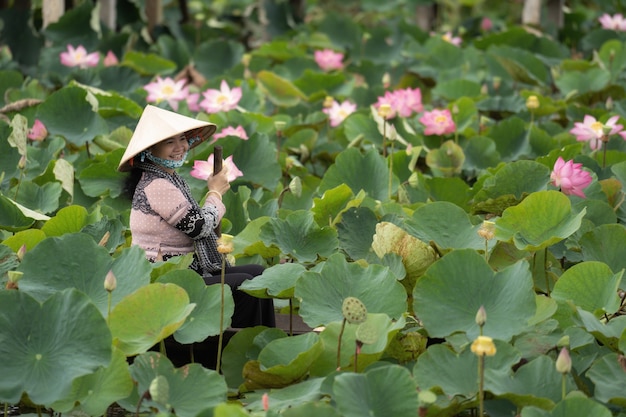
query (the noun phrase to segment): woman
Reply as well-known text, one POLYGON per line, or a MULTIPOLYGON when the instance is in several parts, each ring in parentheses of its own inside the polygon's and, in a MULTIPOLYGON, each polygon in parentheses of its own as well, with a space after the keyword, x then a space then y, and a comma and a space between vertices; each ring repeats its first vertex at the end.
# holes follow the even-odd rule
MULTIPOLYGON (((221 282, 222 256, 217 250, 217 236, 215 231, 226 211, 221 196, 231 188, 226 178, 226 170, 210 176, 207 181, 207 193, 204 205, 200 206, 193 197, 187 182, 175 171, 184 163, 190 149, 207 140, 217 130, 214 124, 198 120, 156 107, 148 104, 142 115, 117 170, 131 172, 126 182, 126 190, 132 201, 130 220, 132 243, 143 248, 149 261, 166 260, 174 256, 195 253, 190 267, 202 276, 207 285, 221 282)), ((227 265, 225 269, 225 282, 231 287, 235 306, 231 326, 235 328, 251 327, 259 324, 274 328, 275 322, 272 299, 260 299, 237 290, 241 283, 261 274, 264 268, 260 265, 251 264, 239 266, 227 265)))

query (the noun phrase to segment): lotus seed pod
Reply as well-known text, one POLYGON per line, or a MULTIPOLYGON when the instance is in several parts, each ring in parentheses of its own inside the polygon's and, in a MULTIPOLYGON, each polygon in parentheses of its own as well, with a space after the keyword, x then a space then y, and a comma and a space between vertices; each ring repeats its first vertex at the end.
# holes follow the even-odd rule
POLYGON ((361 323, 365 321, 367 317, 367 310, 364 304, 358 299, 354 297, 348 297, 344 299, 342 306, 342 312, 344 317, 348 322, 353 324, 357 324, 361 323))
POLYGON ((160 404, 166 405, 169 399, 169 384, 167 380, 163 375, 159 375, 152 380, 150 384, 149 391, 152 400, 160 404))
POLYGON ((358 340, 364 344, 373 344, 377 342, 379 338, 379 332, 377 327, 375 323, 371 320, 366 320, 358 326, 355 335, 357 340, 358 340))

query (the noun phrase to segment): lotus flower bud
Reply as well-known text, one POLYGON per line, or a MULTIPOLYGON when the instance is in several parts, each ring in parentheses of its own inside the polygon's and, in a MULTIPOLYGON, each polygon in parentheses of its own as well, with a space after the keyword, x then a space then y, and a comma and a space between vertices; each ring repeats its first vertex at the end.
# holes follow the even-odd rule
POLYGON ((490 240, 494 238, 495 236, 495 223, 490 221, 483 221, 483 222, 478 231, 477 232, 479 236, 486 240, 490 240))
POLYGON ((23 259, 27 250, 26 246, 24 243, 17 252, 16 255, 19 261, 21 262, 23 259))
POLYGON ((391 78, 389 73, 387 72, 383 75, 382 79, 382 83, 384 88, 388 88, 390 86, 391 82, 391 78))
POLYGON ((18 169, 23 170, 26 166, 26 164, 27 160, 26 155, 22 155, 18 163, 18 169))
POLYGON ((290 182, 289 185, 289 189, 291 193, 297 197, 300 197, 302 193, 302 183, 300 177, 295 176, 290 182))
POLYGON ((560 352, 557 358, 556 363, 556 370, 563 374, 571 372, 572 363, 570 355, 567 348, 563 347, 560 352))
POLYGON ((533 110, 538 108, 540 103, 537 97, 538 96, 532 95, 528 97, 526 101, 526 106, 529 110, 533 110))
POLYGON ((378 109, 378 115, 383 118, 385 119, 389 117, 391 114, 392 109, 391 108, 390 104, 386 103, 384 103, 380 105, 378 109))
POLYGON ((111 269, 109 271, 106 276, 104 282, 104 287, 106 291, 111 292, 115 290, 117 285, 116 278, 111 269))
POLYGON ((23 274, 23 272, 17 271, 9 271, 7 272, 8 278, 8 280, 5 287, 7 290, 14 289, 18 289, 18 281, 22 278, 23 274))
POLYGON ((233 236, 231 235, 226 234, 222 234, 218 240, 217 243, 217 249, 219 253, 224 254, 229 254, 233 252, 234 248, 233 240, 233 236))
POLYGON ((274 126, 276 130, 276 131, 280 132, 285 128, 286 124, 286 122, 284 121, 278 120, 274 122, 274 126))
POLYGON ((326 96, 324 101, 323 103, 323 107, 326 108, 330 108, 333 106, 334 100, 332 96, 326 96))
POLYGON ((478 310, 475 319, 476 323, 478 326, 482 326, 485 324, 487 317, 485 308, 481 304, 481 306, 478 310))

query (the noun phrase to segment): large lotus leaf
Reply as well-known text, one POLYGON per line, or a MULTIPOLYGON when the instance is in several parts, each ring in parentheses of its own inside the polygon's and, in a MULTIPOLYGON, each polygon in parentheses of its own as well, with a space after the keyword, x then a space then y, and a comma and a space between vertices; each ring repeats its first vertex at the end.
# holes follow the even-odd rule
MULTIPOLYGON (((219 313, 221 306, 221 284, 207 285, 199 274, 189 269, 171 271, 159 277, 156 282, 177 284, 187 292, 190 302, 196 305, 183 325, 174 333, 174 337, 179 343, 186 344, 203 341, 210 336, 218 335, 220 331, 220 322, 219 313)), ((234 303, 230 286, 224 284, 224 310, 222 330, 230 326, 234 308, 234 303)))
MULTIPOLYGON (((475 396, 479 389, 477 377, 478 357, 467 348, 457 354, 447 346, 439 343, 431 346, 423 353, 419 357, 413 369, 413 374, 418 385, 423 390, 428 389, 439 388, 448 396, 460 395, 467 398, 475 396)), ((520 353, 508 344, 500 341, 494 340, 497 351, 495 356, 485 358, 485 371, 498 370, 507 371, 521 359, 520 353)))
POLYGON ((337 234, 334 228, 328 227, 320 227, 315 223, 312 212, 303 210, 299 210, 289 214, 285 219, 275 218, 271 218, 266 224, 262 226, 260 236, 265 244, 278 246, 282 252, 289 255, 300 262, 314 262, 320 256, 324 258, 335 252, 338 245, 337 234))
POLYGON ((262 274, 253 280, 247 280, 240 285, 239 289, 258 298, 271 298, 288 299, 293 298, 295 285, 297 281, 306 269, 303 265, 295 263, 286 263, 274 265, 264 270, 262 274))
POLYGON ((82 88, 75 86, 67 86, 51 94, 44 102, 39 105, 37 112, 37 117, 46 127, 50 135, 58 135, 63 137, 74 145, 81 146, 92 140, 96 136, 108 133, 109 129, 104 119, 93 109, 91 104, 87 101, 87 92, 82 88), (80 123, 76 122, 80 119, 80 123))
POLYGON ((10 199, 0 194, 0 228, 11 232, 15 232, 27 229, 32 226, 35 221, 35 219, 28 216, 10 199))
POLYGON ((267 189, 273 189, 278 185, 281 178, 281 172, 280 165, 276 162, 276 151, 275 146, 265 134, 254 134, 245 142, 245 146, 239 145, 233 153, 233 160, 238 168, 243 172, 243 176, 235 181, 247 181, 251 183, 260 185, 267 189))
POLYGON ((435 202, 439 202, 444 201, 453 203, 463 209, 468 208, 468 203, 470 199, 470 188, 466 181, 459 177, 434 177, 426 180, 425 183, 430 193, 430 199, 435 202))
MULTIPOLYGON (((267 392, 268 396, 269 409, 279 411, 281 416, 298 416, 303 417, 307 416, 316 417, 328 416, 339 417, 335 409, 331 407, 335 414, 329 414, 325 407, 319 407, 326 402, 312 402, 320 399, 324 395, 323 389, 324 378, 310 378, 306 380, 279 390, 274 390, 267 392), (300 404, 309 406, 311 410, 324 411, 322 414, 309 414, 306 407, 298 407, 300 404), (292 414, 290 410, 294 409, 300 409, 297 414, 292 414)), ((263 401, 261 397, 258 400, 247 404, 246 409, 255 412, 263 412, 263 401)))
POLYGON ((107 367, 101 367, 94 373, 78 378, 73 381, 71 393, 65 398, 52 404, 52 408, 57 412, 64 413, 71 412, 75 414, 83 413, 87 415, 96 416, 104 415, 111 404, 128 396, 132 391, 134 384, 129 371, 129 365, 124 354, 115 348, 111 362, 107 367))
POLYGON ((154 345, 172 334, 180 327, 191 312, 195 305, 189 303, 189 297, 184 289, 174 284, 153 283, 142 287, 124 298, 115 306, 108 318, 111 331, 115 345, 119 348, 128 356, 145 352, 154 345))
POLYGON ((111 334, 104 319, 97 309, 86 296, 76 289, 70 289, 55 293, 41 304, 24 291, 0 291, 0 355, 3 359, 0 363, 0 402, 17 403, 25 392, 35 404, 47 405, 65 397, 74 379, 95 372, 99 366, 107 366, 111 360, 111 334))
POLYGON ((372 247, 377 256, 381 258, 386 254, 391 253, 395 253, 402 257, 408 279, 415 279, 423 275, 426 270, 437 258, 437 254, 433 248, 423 241, 416 237, 411 235, 405 230, 389 222, 381 222, 376 225, 376 232, 373 237, 372 247))
POLYGON ((620 359, 617 353, 610 353, 603 356, 596 361, 586 373, 586 376, 595 384, 594 396, 597 400, 609 404, 616 404, 622 407, 626 407, 626 396, 623 389, 626 385, 626 373, 620 363, 620 359))
POLYGON ((346 297, 355 297, 364 303, 369 313, 384 313, 394 319, 400 318, 407 308, 406 299, 406 292, 403 287, 388 268, 376 264, 365 266, 355 263, 350 263, 340 254, 334 254, 326 261, 318 272, 306 271, 296 283, 295 296, 301 300, 299 313, 305 322, 312 328, 333 322, 343 320, 342 307, 343 302, 346 297))
MULTIPOLYGON (((584 261, 598 261, 603 262, 609 266, 613 272, 617 272, 626 268, 626 257, 624 257, 621 248, 626 247, 626 229, 620 224, 603 224, 586 233, 580 238, 579 242, 583 255, 584 261)), ((624 283, 621 288, 626 290, 626 283, 624 283)))
POLYGON ((448 140, 442 144, 439 148, 433 149, 428 152, 426 156, 426 163, 436 176, 451 177, 460 173, 465 160, 465 156, 462 148, 452 140, 448 140))
MULTIPOLYGON (((342 370, 354 370, 356 341, 359 327, 368 323, 369 331, 375 335, 376 339, 373 343, 363 344, 357 359, 357 367, 362 370, 382 357, 385 351, 398 332, 402 330, 406 323, 403 317, 396 321, 389 318, 386 314, 368 313, 367 320, 359 325, 346 323, 341 339, 340 366, 342 370)), ((323 347, 323 351, 316 360, 311 369, 311 376, 326 376, 337 370, 337 360, 339 336, 342 326, 342 322, 334 322, 328 324, 320 334, 323 347)))
POLYGON ((319 335, 315 332, 311 332, 289 337, 277 338, 266 345, 257 356, 260 363, 260 368, 263 372, 284 377, 288 377, 295 381, 300 379, 308 373, 312 363, 322 351, 323 347, 319 339, 319 335))
MULTIPOLYGON (((153 380, 158 377, 164 377, 169 387, 166 397, 167 407, 175 410, 177 416, 186 417, 194 417, 204 410, 215 406, 226 401, 227 388, 223 378, 219 373, 209 369, 203 368, 200 364, 192 363, 176 369, 165 356, 155 352, 148 352, 137 356, 130 368, 131 374, 136 383, 136 390, 132 396, 120 403, 129 410, 135 411, 139 400, 139 396, 149 391, 150 386, 153 380)), ((158 405, 165 409, 166 404, 159 402, 158 405)), ((151 401, 146 401, 143 405, 150 405, 151 401)), ((141 409, 147 411, 145 407, 141 409)))
POLYGON ((584 310, 581 308, 577 308, 577 317, 575 318, 575 322, 580 325, 593 335, 596 339, 604 345, 614 350, 618 350, 619 343, 623 334, 626 329, 626 316, 622 315, 613 318, 607 322, 602 321, 592 313, 584 310))
POLYGON ((18 249, 14 249, 4 241, 0 246, 0 278, 4 278, 7 272, 18 267, 19 263, 16 253, 18 249))
POLYGON ((45 239, 34 248, 27 252, 19 268, 24 274, 20 284, 20 290, 28 293, 41 301, 58 291, 68 288, 77 288, 88 296, 106 318, 108 311, 108 293, 104 288, 104 281, 108 272, 112 271, 116 278, 117 284, 116 288, 112 293, 111 306, 115 306, 122 298, 150 282, 151 265, 145 258, 144 251, 135 245, 121 251, 118 257, 112 258, 107 249, 97 244, 93 238, 88 235, 80 233, 45 239))
POLYGON ((591 261, 587 261, 575 265, 565 271, 558 279, 551 294, 552 298, 563 301, 571 301, 577 306, 587 311, 594 313, 599 317, 605 314, 613 314, 619 309, 621 300, 618 295, 618 290, 624 270, 614 274, 606 263, 591 261))
POLYGON ((51 213, 56 211, 59 207, 59 200, 61 196, 62 188, 60 182, 49 182, 39 186, 33 182, 25 181, 20 184, 19 192, 17 195, 16 201, 22 205, 41 213, 51 213))
POLYGON ((7 240, 2 241, 2 244, 8 246, 16 252, 23 246, 25 246, 27 251, 32 249, 40 242, 46 238, 45 233, 39 229, 27 229, 16 233, 6 239, 7 240))
POLYGON ((163 75, 171 73, 177 68, 175 63, 156 54, 152 53, 146 53, 130 50, 125 53, 122 63, 124 66, 128 66, 143 75, 163 75))
MULTIPOLYGON (((405 222, 405 226, 409 233, 424 242, 434 241, 440 249, 459 249, 468 248, 476 250, 485 250, 485 241, 477 233, 481 225, 473 225, 468 215, 465 211, 455 204, 443 201, 436 201, 422 206, 416 209, 413 213, 412 217, 405 222)), ((491 247, 496 242, 490 242, 491 247)))
POLYGON ((545 85, 549 78, 549 74, 547 66, 532 52, 519 48, 503 45, 501 46, 491 46, 488 50, 489 55, 496 59, 509 74, 513 80, 527 84, 536 85, 545 85))
POLYGON ((222 39, 213 39, 200 43, 195 51, 193 58, 194 63, 199 72, 208 78, 223 76, 227 71, 241 62, 241 58, 245 51, 242 43, 234 40, 222 39))
POLYGON ((476 314, 481 306, 486 310, 487 318, 484 328, 484 333, 494 338, 507 341, 527 329, 529 320, 533 318, 537 307, 534 294, 532 277, 527 262, 520 261, 497 272, 493 271, 482 256, 473 250, 465 249, 450 252, 433 264, 417 282, 413 291, 414 303, 413 308, 431 337, 445 337, 457 332, 465 332, 471 341, 479 335, 479 328, 475 321, 476 314))
POLYGON ((271 102, 280 107, 291 107, 300 103, 300 101, 307 99, 306 95, 292 83, 286 79, 281 77, 270 71, 260 71, 257 75, 260 87, 267 95, 271 102))
POLYGON ((584 397, 569 397, 557 403, 555 407, 552 410, 548 411, 533 407, 524 407, 521 411, 521 417, 587 417, 591 416, 596 417, 610 417, 613 415, 610 410, 593 399, 584 397))
POLYGON ((555 84, 560 91, 564 96, 574 93, 582 94, 590 92, 602 91, 609 84, 611 76, 610 72, 603 68, 596 67, 585 71, 565 71, 555 80, 555 84))
POLYGON ((519 204, 508 208, 504 211, 501 218, 496 221, 496 238, 504 241, 513 242, 519 250, 537 251, 553 245, 570 236, 580 228, 581 222, 585 214, 585 208, 577 213, 573 212, 569 198, 565 195, 557 191, 549 190, 532 193, 519 204))
MULTIPOLYGON (((498 370, 485 373, 485 387, 496 396, 507 399, 520 407, 531 405, 547 409, 551 408, 562 399, 562 374, 556 370, 555 362, 547 356, 540 356, 522 366, 511 376, 510 370, 498 370)), ((568 377, 566 381, 566 390, 570 391, 577 388, 572 379, 568 377)))
POLYGON ((496 148, 496 144, 491 138, 483 136, 475 136, 464 146, 465 160, 464 169, 478 170, 480 171, 488 168, 497 166, 501 162, 501 158, 496 148))
POLYGON ((315 221, 320 227, 335 224, 336 221, 340 212, 345 209, 346 205, 355 195, 347 184, 341 184, 336 187, 325 191, 321 198, 314 198, 311 210, 314 214, 315 221))
POLYGON ((320 184, 319 191, 322 192, 332 189, 342 184, 347 184, 356 195, 362 190, 366 192, 371 198, 382 201, 388 201, 390 193, 392 195, 396 193, 399 181, 395 175, 393 176, 390 190, 389 176, 390 174, 387 162, 385 160, 376 149, 371 149, 362 154, 358 149, 351 147, 343 151, 337 156, 333 165, 331 165, 325 173, 320 184))
POLYGON ((48 237, 59 236, 66 234, 79 232, 87 223, 88 214, 85 207, 77 205, 71 205, 63 208, 57 212, 55 216, 51 218, 43 225, 42 229, 48 237))
POLYGON ((271 258, 280 255, 280 249, 273 246, 268 247, 259 239, 261 229, 271 218, 266 216, 257 218, 249 222, 242 231, 235 236, 233 241, 235 250, 234 251, 234 255, 241 254, 251 256, 258 254, 265 258, 271 258))
POLYGON ((93 197, 97 197, 109 195, 113 198, 120 196, 123 192, 124 178, 127 176, 116 169, 125 149, 119 149, 112 152, 97 156, 90 160, 89 164, 82 169, 77 177, 83 191, 88 196, 93 197))
POLYGON ((341 220, 336 226, 339 240, 341 248, 353 259, 372 259, 374 254, 372 247, 373 236, 376 232, 376 227, 378 220, 374 212, 369 207, 353 207, 342 213, 341 220))
POLYGON ((535 161, 526 160, 522 160, 502 165, 495 173, 485 178, 480 189, 475 196, 475 200, 479 202, 504 196, 512 195, 518 200, 522 199, 524 195, 545 189, 550 177, 550 170, 544 165, 535 161))
POLYGON ((224 376, 229 387, 236 388, 244 382, 243 373, 244 367, 249 360, 256 360, 262 347, 255 344, 257 336, 261 333, 267 334, 271 333, 277 337, 287 337, 286 333, 279 329, 269 329, 263 326, 256 326, 254 327, 244 328, 235 333, 223 350, 222 363, 221 369, 224 376))
POLYGON ((418 408, 417 384, 407 369, 398 365, 389 365, 374 368, 365 372, 364 374, 348 373, 339 374, 335 379, 332 388, 332 396, 342 416, 347 417, 360 417, 364 416, 379 417, 416 417, 418 408))

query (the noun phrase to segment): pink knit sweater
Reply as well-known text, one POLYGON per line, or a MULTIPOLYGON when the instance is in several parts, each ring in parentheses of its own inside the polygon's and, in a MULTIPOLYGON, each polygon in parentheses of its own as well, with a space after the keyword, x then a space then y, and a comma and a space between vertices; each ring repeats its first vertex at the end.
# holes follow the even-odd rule
MULTIPOLYGON (((130 216, 130 228, 132 232, 132 243, 137 245, 144 249, 148 259, 154 261, 159 254, 166 257, 185 254, 194 252, 194 240, 174 226, 182 220, 191 208, 191 205, 180 190, 168 180, 161 178, 157 178, 144 187, 146 200, 140 202, 141 209, 137 209, 134 203, 130 216)), ((213 216, 206 216, 206 220, 211 222, 206 226, 214 228, 225 214, 225 207, 220 199, 211 194, 206 199, 203 209, 217 216, 217 222, 213 216)))

